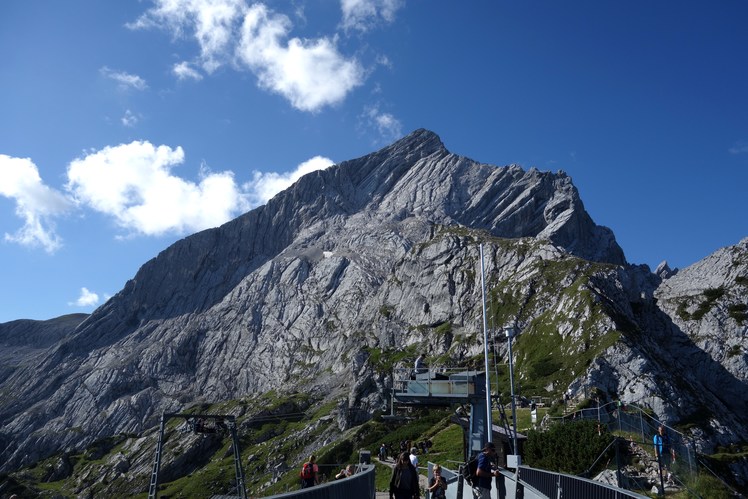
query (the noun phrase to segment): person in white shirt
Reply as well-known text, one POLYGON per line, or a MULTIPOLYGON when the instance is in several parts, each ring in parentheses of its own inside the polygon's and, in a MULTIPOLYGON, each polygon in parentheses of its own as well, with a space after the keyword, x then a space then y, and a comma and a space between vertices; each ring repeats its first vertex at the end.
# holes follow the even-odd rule
POLYGON ((427 368, 425 362, 426 355, 422 353, 416 359, 414 368, 415 374, 421 374, 427 372, 427 368))
POLYGON ((417 449, 416 447, 412 447, 410 451, 410 459, 411 463, 414 467, 418 468, 418 464, 417 449))

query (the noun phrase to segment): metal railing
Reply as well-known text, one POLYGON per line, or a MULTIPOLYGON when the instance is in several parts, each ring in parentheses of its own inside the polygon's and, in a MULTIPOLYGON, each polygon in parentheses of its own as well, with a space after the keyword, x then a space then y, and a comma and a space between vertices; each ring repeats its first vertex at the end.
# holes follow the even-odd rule
POLYGON ((578 419, 595 420, 606 427, 609 431, 628 436, 630 442, 643 448, 654 458, 654 449, 653 437, 656 433, 659 425, 665 426, 672 447, 676 453, 676 461, 673 465, 673 472, 682 477, 697 474, 697 458, 693 442, 686 436, 673 428, 669 427, 634 404, 618 404, 614 401, 600 406, 578 410, 559 418, 551 418, 552 421, 561 421, 566 422, 578 419))
POLYGON ((518 474, 520 483, 528 485, 536 490, 547 498, 601 499, 642 498, 648 497, 628 490, 618 488, 599 482, 561 473, 521 466, 518 474))
POLYGON ((467 397, 476 393, 476 386, 473 378, 478 373, 464 369, 428 368, 423 368, 419 370, 408 368, 395 368, 393 372, 394 390, 401 392, 405 392, 412 395, 453 396, 467 397))
POLYGON ((350 477, 329 482, 312 487, 301 489, 294 491, 266 497, 265 499, 295 498, 310 499, 349 499, 353 498, 370 499, 375 499, 375 466, 368 464, 360 464, 356 473, 350 477))

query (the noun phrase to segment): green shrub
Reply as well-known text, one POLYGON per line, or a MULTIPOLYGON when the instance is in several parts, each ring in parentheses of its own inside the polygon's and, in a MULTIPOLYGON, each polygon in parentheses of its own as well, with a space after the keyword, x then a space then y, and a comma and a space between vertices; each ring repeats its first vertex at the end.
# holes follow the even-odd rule
POLYGON ((597 460, 599 468, 603 466, 608 459, 597 459, 604 454, 608 454, 608 458, 612 457, 613 448, 606 449, 614 438, 603 425, 598 434, 598 423, 594 421, 583 420, 553 425, 546 431, 530 430, 527 435, 528 439, 524 448, 524 459, 529 466, 572 474, 578 474, 588 471, 598 471, 589 469, 597 460))
POLYGON ((733 304, 728 306, 728 315, 739 323, 742 324, 748 317, 748 305, 742 303, 740 304, 733 304))
POLYGON ((687 481, 686 485, 691 494, 696 497, 708 497, 711 499, 726 499, 734 497, 730 490, 719 480, 713 476, 705 473, 701 473, 687 481))
POLYGON ((707 300, 711 301, 715 301, 723 296, 725 291, 723 287, 716 288, 709 288, 705 289, 703 293, 707 300))

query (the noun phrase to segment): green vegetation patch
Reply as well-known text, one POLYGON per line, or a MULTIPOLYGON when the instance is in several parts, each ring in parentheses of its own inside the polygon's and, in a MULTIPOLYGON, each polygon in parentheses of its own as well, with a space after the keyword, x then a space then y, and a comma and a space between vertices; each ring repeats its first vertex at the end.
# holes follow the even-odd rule
POLYGON ((716 288, 708 288, 703 291, 704 300, 700 302, 695 311, 692 313, 687 312, 688 301, 681 301, 678 305, 676 313, 682 320, 698 320, 702 319, 704 315, 710 311, 718 300, 724 296, 725 292, 724 286, 716 288))
POLYGON ((600 459, 598 463, 603 463, 613 456, 613 448, 606 449, 612 441, 613 437, 604 426, 599 434, 596 421, 582 420, 553 425, 545 432, 531 430, 527 433, 528 439, 524 448, 524 459, 529 466, 571 474, 594 473, 600 470, 589 470, 588 466, 606 453, 606 459, 600 459))
POLYGON ((728 315, 742 325, 748 318, 748 305, 741 303, 739 304, 732 304, 728 306, 728 315))
POLYGON ((396 365, 405 361, 415 359, 419 347, 416 345, 411 345, 401 349, 384 349, 369 347, 363 347, 369 353, 369 363, 377 373, 382 373, 387 374, 391 373, 396 365))

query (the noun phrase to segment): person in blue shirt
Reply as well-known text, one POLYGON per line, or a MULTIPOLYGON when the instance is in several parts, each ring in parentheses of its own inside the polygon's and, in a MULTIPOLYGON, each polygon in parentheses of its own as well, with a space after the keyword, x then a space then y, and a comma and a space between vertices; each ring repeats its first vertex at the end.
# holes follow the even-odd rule
POLYGON ((473 488, 473 495, 475 499, 491 499, 491 490, 493 478, 500 475, 499 469, 494 469, 493 464, 497 457, 496 445, 492 442, 488 442, 484 447, 482 451, 478 456, 476 473, 477 479, 477 483, 473 488))
POLYGON ((675 463, 675 450, 672 445, 670 438, 666 431, 664 425, 660 425, 657 432, 653 438, 654 450, 655 456, 662 469, 669 471, 672 463, 675 463))

